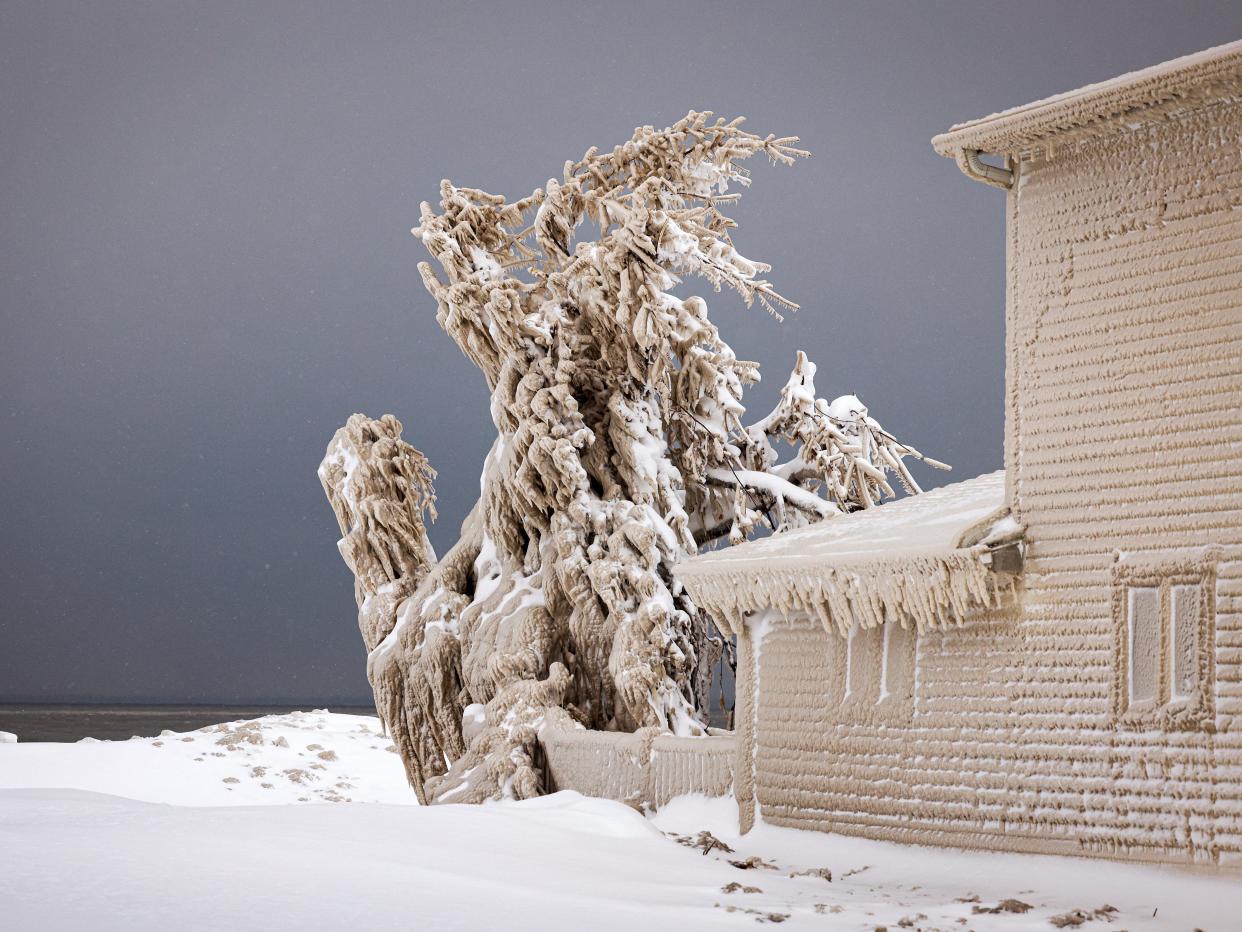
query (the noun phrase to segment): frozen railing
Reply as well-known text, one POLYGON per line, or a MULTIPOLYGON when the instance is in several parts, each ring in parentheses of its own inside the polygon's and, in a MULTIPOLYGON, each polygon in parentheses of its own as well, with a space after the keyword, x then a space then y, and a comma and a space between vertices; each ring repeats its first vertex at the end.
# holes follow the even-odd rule
POLYGON ((736 741, 734 734, 717 734, 701 737, 678 737, 650 728, 631 733, 555 728, 545 730, 540 739, 549 791, 574 790, 586 795, 613 799, 637 805, 660 806, 676 796, 695 793, 712 797, 732 794, 736 741))

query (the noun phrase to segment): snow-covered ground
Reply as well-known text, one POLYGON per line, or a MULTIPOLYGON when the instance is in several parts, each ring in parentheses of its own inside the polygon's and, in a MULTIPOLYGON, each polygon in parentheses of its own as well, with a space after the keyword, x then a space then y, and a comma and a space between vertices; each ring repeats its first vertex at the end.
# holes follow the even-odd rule
POLYGON ((317 710, 221 724, 182 734, 166 732, 157 738, 135 738, 125 741, 86 740, 76 743, 7 743, 0 752, 0 788, 71 788, 178 806, 278 805, 305 802, 415 803, 397 754, 374 716, 348 715, 317 710))
POLYGON ((732 801, 681 798, 648 819, 623 805, 566 793, 520 803, 419 808, 374 718, 318 712, 277 716, 156 739, 0 746, 0 927, 6 930, 361 928, 470 929, 715 929, 781 922, 785 928, 987 930, 1053 929, 1052 919, 1082 911, 1084 930, 1234 930, 1242 927, 1242 877, 1072 859, 971 853, 909 847, 761 826, 743 838, 737 835, 732 801))

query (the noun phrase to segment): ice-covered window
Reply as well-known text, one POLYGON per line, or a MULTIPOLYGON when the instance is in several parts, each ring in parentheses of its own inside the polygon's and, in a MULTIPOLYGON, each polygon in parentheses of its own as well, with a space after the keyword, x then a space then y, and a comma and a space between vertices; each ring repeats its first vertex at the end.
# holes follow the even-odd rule
POLYGON ((844 659, 843 686, 843 699, 849 700, 856 691, 858 684, 859 673, 854 658, 855 640, 861 629, 859 624, 855 621, 848 631, 843 655, 844 659))
POLYGON ((889 695, 892 637, 892 631, 898 627, 894 625, 883 625, 882 650, 880 676, 879 701, 884 701, 889 695))
POLYGON ((883 645, 882 680, 879 701, 883 703, 909 704, 913 697, 914 665, 915 661, 914 644, 915 633, 912 625, 904 628, 899 622, 889 621, 883 627, 884 634, 883 645))
POLYGON ((869 710, 894 711, 898 714, 908 714, 913 692, 914 646, 915 633, 912 628, 903 628, 899 621, 890 621, 880 626, 864 629, 855 623, 839 646, 842 707, 850 710, 850 717, 856 718, 861 714, 870 715, 869 710))
POLYGON ((856 621, 849 630, 846 655, 845 678, 845 699, 854 701, 875 702, 878 697, 882 669, 883 627, 863 629, 856 621))
POLYGON ((1147 586, 1137 586, 1129 588, 1128 599, 1129 681, 1128 686, 1130 704, 1156 701, 1159 683, 1161 633, 1160 588, 1147 586))
POLYGON ((1182 700, 1191 698, 1199 687, 1198 641, 1202 610, 1202 588, 1197 585, 1176 585, 1171 588, 1171 628, 1169 669, 1172 677, 1170 688, 1171 700, 1182 700))
POLYGON ((1146 727, 1202 727, 1211 719, 1213 702, 1214 626, 1214 565, 1186 560, 1147 560, 1119 564, 1114 570, 1117 650, 1117 709, 1121 722, 1146 727))

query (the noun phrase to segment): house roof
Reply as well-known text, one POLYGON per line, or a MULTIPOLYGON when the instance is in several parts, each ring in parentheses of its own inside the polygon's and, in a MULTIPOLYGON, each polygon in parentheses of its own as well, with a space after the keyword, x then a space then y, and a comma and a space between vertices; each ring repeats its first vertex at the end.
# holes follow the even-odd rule
POLYGON ((995 472, 774 536, 701 555, 677 565, 676 574, 698 605, 739 631, 747 614, 771 608, 816 615, 830 628, 845 633, 856 619, 866 628, 897 618, 904 625, 912 620, 920 630, 958 623, 971 608, 995 604, 1010 583, 991 571, 988 548, 978 544, 1006 514, 1004 472, 995 472))
POLYGON ((937 153, 955 159, 959 152, 972 150, 1000 154, 1048 147, 1053 140, 1138 126, 1211 98, 1242 99, 1242 41, 1236 41, 965 123, 957 124, 931 141, 937 153))

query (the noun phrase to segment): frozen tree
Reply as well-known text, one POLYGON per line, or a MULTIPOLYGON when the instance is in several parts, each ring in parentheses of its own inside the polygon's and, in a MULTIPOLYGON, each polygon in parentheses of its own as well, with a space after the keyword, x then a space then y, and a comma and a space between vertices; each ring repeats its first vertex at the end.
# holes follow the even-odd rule
POLYGON ((538 732, 551 719, 609 731, 656 727, 686 736, 704 733, 711 670, 723 647, 715 626, 674 579, 675 563, 707 546, 743 540, 764 525, 775 532, 869 506, 892 494, 890 473, 911 493, 919 490, 901 460, 919 453, 887 434, 853 395, 829 403, 816 395, 814 365, 801 353, 774 412, 750 426, 744 425, 743 389, 759 380, 758 365, 738 359, 713 325, 702 297, 673 294, 684 276, 696 276, 776 315, 792 306, 762 277, 770 266, 742 257, 732 244, 727 208, 751 179, 739 162, 757 154, 784 165, 806 155, 792 138, 760 137, 707 113, 694 112, 663 131, 644 126, 611 152, 590 151, 535 193, 518 201, 442 182, 439 211, 424 202, 415 234, 436 261, 418 265, 423 282, 438 304, 437 321, 486 378, 497 436, 483 466, 479 501, 464 522, 458 544, 436 562, 420 517, 432 503, 430 466, 401 438, 399 422, 354 415, 333 440, 319 473, 343 528, 342 553, 357 578, 359 614, 377 706, 422 801, 466 801, 538 794, 542 789, 535 755, 538 732))

